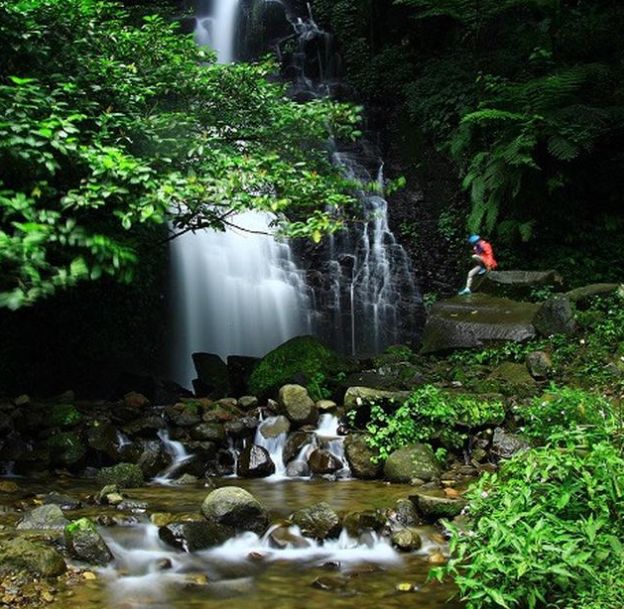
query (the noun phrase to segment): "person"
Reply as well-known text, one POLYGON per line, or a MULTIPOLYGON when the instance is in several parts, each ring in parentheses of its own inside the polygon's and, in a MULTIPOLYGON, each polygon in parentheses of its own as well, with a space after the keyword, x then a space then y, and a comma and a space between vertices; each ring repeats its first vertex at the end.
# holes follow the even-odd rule
POLYGON ((483 239, 478 234, 473 234, 468 239, 468 243, 473 246, 473 252, 472 259, 477 265, 469 271, 465 288, 458 293, 462 295, 470 294, 473 283, 476 276, 485 274, 488 271, 496 269, 498 265, 493 253, 493 249, 490 243, 483 239))

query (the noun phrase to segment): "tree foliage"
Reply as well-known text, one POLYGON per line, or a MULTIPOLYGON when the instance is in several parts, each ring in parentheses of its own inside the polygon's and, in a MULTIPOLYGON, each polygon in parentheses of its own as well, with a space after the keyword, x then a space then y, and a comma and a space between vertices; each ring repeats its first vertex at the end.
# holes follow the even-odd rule
POLYGON ((3 41, 0 99, 0 305, 16 309, 64 286, 106 274, 129 281, 138 255, 145 250, 144 236, 168 221, 176 233, 205 228, 220 230, 235 223, 238 212, 253 209, 272 214, 279 229, 291 235, 316 238, 339 227, 328 211, 352 203, 349 185, 329 161, 324 145, 328 137, 352 138, 359 118, 356 108, 328 101, 299 104, 285 98, 284 86, 269 80, 275 67, 269 61, 255 65, 216 66, 212 53, 195 45, 192 37, 181 35, 176 25, 155 14, 137 23, 119 3, 102 0, 24 0, 0 3, 0 37, 3 41))

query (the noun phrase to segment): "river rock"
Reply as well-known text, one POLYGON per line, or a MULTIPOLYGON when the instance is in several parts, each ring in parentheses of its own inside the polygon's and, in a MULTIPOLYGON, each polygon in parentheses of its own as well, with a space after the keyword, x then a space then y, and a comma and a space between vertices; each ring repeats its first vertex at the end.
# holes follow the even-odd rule
POLYGON ((119 456, 119 449, 118 432, 114 425, 109 421, 93 420, 87 431, 87 443, 90 448, 95 451, 104 454, 113 460, 118 460, 119 456))
POLYGON ((229 526, 210 521, 192 521, 188 522, 178 522, 170 523, 159 528, 159 538, 169 545, 183 550, 186 552, 194 552, 204 550, 211 547, 221 545, 230 538, 234 536, 234 528, 229 526))
POLYGON ((52 435, 46 442, 46 447, 49 451, 51 461, 54 466, 73 468, 81 465, 86 454, 86 448, 79 435, 74 432, 63 432, 52 435))
POLYGON ((401 552, 412 552, 421 548, 422 544, 422 540, 418 531, 410 528, 403 528, 392 533, 391 538, 391 542, 394 547, 401 552))
POLYGON ((197 379, 198 383, 193 382, 196 389, 200 389, 197 395, 214 399, 222 398, 228 396, 229 392, 229 379, 228 368, 226 364, 219 355, 206 353, 193 353, 192 358, 197 374, 197 379))
POLYGON ((139 436, 147 438, 153 437, 157 432, 166 429, 166 422, 161 416, 155 415, 149 415, 138 418, 123 427, 123 431, 130 436, 139 436))
POLYGON ((225 433, 224 426, 219 423, 206 423, 204 422, 193 428, 190 433, 193 439, 199 441, 210 441, 219 444, 225 440, 225 433))
POLYGON ((306 388, 300 385, 291 384, 281 387, 279 391, 279 403, 282 411, 288 418, 293 423, 298 426, 308 424, 315 425, 318 419, 318 411, 314 402, 310 397, 306 388))
POLYGON ((167 416, 171 422, 176 427, 193 427, 201 422, 202 419, 200 414, 198 405, 192 402, 182 402, 172 406, 170 406, 165 409, 167 416))
POLYGON ((272 439, 277 437, 282 434, 287 434, 290 430, 290 422, 288 418, 282 415, 278 415, 272 422, 268 421, 262 424, 259 430, 262 436, 267 439, 272 439))
POLYGON ((526 356, 526 366, 530 374, 534 379, 542 381, 547 379, 551 374, 553 367, 552 359, 549 354, 543 351, 533 351, 526 356))
POLYGON ((56 577, 63 574, 66 570, 66 564, 62 556, 54 549, 40 542, 17 537, 0 543, 0 574, 19 571, 25 571, 33 576, 50 577, 56 577))
POLYGON ((105 565, 112 561, 113 557, 108 547, 99 533, 94 523, 87 518, 82 518, 68 524, 65 528, 64 534, 66 546, 72 555, 80 560, 91 564, 100 565, 105 565))
POLYGON ((325 400, 320 400, 316 402, 316 406, 318 411, 322 413, 331 413, 335 411, 337 407, 336 401, 329 400, 323 399, 325 400))
POLYGON ((62 510, 75 510, 81 507, 81 502, 73 497, 54 492, 51 492, 42 497, 43 504, 48 505, 56 505, 62 510))
POLYGON ((143 472, 138 465, 129 463, 121 463, 114 466, 102 468, 97 475, 97 483, 103 486, 111 484, 115 484, 122 488, 134 488, 142 486, 144 482, 143 472))
POLYGON ((435 478, 439 477, 441 470, 433 451, 429 446, 417 443, 396 450, 390 454, 384 466, 384 474, 386 478, 392 482, 397 482, 408 483, 413 479, 419 479, 428 482, 435 478))
POLYGON ((310 471, 308 463, 301 460, 296 461, 292 461, 287 465, 286 470, 286 475, 291 478, 306 477, 310 475, 310 471))
POLYGON ((547 337, 555 334, 571 335, 575 333, 577 328, 574 314, 574 310, 570 299, 565 295, 557 295, 544 302, 534 318, 534 322, 535 327, 540 334, 547 337))
POLYGON ((101 505, 107 505, 116 506, 123 502, 124 495, 117 484, 110 484, 103 487, 94 497, 96 504, 101 505))
POLYGON ((409 396, 411 392, 403 391, 388 391, 360 386, 354 386, 348 388, 345 394, 344 401, 345 409, 350 410, 355 409, 365 404, 369 404, 383 402, 394 402, 401 405, 409 396))
POLYGON ((317 475, 332 474, 343 468, 342 462, 330 452, 324 449, 315 449, 310 455, 308 459, 308 464, 312 473, 317 475))
POLYGON ((141 453, 138 459, 137 464, 143 473, 145 478, 150 479, 154 477, 159 473, 168 467, 171 462, 171 456, 165 450, 162 443, 157 440, 144 440, 140 442, 141 453))
POLYGON ((465 348, 483 347, 486 343, 496 341, 501 342, 522 342, 537 336, 533 320, 541 306, 537 304, 521 302, 489 296, 485 294, 473 294, 468 296, 460 296, 435 303, 431 309, 424 331, 422 353, 426 354, 465 348))
POLYGON ((40 506, 26 513, 19 522, 16 528, 19 530, 62 530, 68 523, 61 509, 57 505, 51 504, 40 506))
POLYGON ((224 430, 227 436, 238 439, 249 438, 253 437, 259 424, 258 418, 253 416, 246 416, 244 417, 238 418, 224 423, 224 430))
POLYGON ((202 514, 210 521, 233 527, 237 530, 247 530, 252 531, 260 535, 264 532, 269 522, 268 513, 262 504, 250 493, 239 487, 224 487, 212 491, 205 499, 201 507, 202 514))
POLYGON ((378 451, 370 447, 367 440, 370 436, 367 434, 349 434, 345 439, 344 445, 345 455, 350 467, 352 473, 356 478, 367 479, 375 479, 381 476, 383 468, 382 463, 372 461, 378 457, 378 451))
POLYGON ((255 409, 259 405, 259 401, 257 397, 253 396, 243 396, 238 399, 238 407, 245 411, 249 411, 255 409))
POLYGON ((378 533, 382 531, 386 525, 387 521, 384 513, 380 510, 365 510, 367 511, 353 512, 346 515, 343 522, 343 526, 351 537, 356 538, 366 532, 374 531, 378 533))
POLYGON ((142 394, 137 392, 131 391, 124 395, 123 402, 123 406, 139 411, 144 410, 150 406, 150 401, 147 397, 142 394))
POLYGON ((466 506, 468 502, 461 498, 441 497, 429 495, 422 493, 418 493, 410 496, 410 500, 414 503, 420 513, 429 520, 434 521, 442 518, 447 519, 452 519, 459 515, 466 506))
POLYGON ((282 453, 283 462, 287 464, 294 460, 299 454, 304 446, 311 443, 312 439, 312 434, 302 430, 298 430, 289 434, 289 435, 285 443, 282 453))
POLYGON ((393 509, 395 522, 404 527, 412 527, 420 524, 420 518, 415 506, 411 499, 403 498, 397 500, 393 509))
POLYGON ((298 510, 290 516, 290 520, 301 529, 302 533, 306 536, 315 538, 321 540, 338 537, 341 529, 341 524, 339 516, 336 513, 327 503, 322 502, 317 504, 298 510))
POLYGON ((507 432, 501 428, 496 428, 493 435, 491 453, 501 459, 509 459, 515 454, 521 451, 529 448, 529 444, 522 438, 515 434, 507 432))
POLYGON ((249 478, 260 478, 269 476, 275 473, 276 468, 267 450, 262 447, 249 443, 239 456, 237 467, 237 474, 242 477, 249 478))
POLYGON ((196 485, 199 481, 198 477, 189 473, 185 473, 171 482, 172 485, 179 486, 192 486, 196 485))
POLYGON ((268 540, 271 547, 278 549, 303 549, 311 546, 310 541, 299 535, 294 534, 290 527, 281 525, 272 529, 268 536, 268 540))

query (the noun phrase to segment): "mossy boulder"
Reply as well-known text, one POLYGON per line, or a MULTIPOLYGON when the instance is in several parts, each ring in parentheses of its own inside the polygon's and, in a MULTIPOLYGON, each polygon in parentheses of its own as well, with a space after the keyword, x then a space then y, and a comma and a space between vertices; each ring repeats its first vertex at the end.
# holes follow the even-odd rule
POLYGON ((49 451, 51 461, 53 465, 63 467, 71 467, 79 465, 83 460, 86 454, 86 448, 79 435, 73 432, 62 432, 52 436, 46 441, 46 446, 49 451))
POLYGON ((64 528, 68 522, 59 506, 52 504, 40 506, 26 513, 17 525, 17 530, 59 530, 64 528))
POLYGON ((466 506, 468 501, 460 498, 439 497, 422 493, 418 493, 409 497, 419 512, 428 520, 433 521, 440 519, 452 519, 459 515, 466 506))
POLYGON ((373 479, 381 476, 383 469, 382 464, 373 461, 378 457, 378 451, 370 447, 368 442, 369 436, 366 434, 349 434, 345 439, 344 445, 346 457, 353 475, 357 478, 366 479, 373 479))
POLYGON ((534 318, 534 326, 541 335, 547 337, 554 335, 561 334, 571 336, 577 331, 577 324, 575 318, 575 312, 573 304, 569 297, 565 295, 557 295, 544 302, 534 318))
POLYGON ((99 533, 94 523, 89 518, 82 518, 68 524, 64 530, 65 543, 67 548, 72 555, 79 560, 96 565, 105 565, 113 560, 113 556, 105 542, 99 533))
POLYGON ((187 552, 194 552, 203 550, 223 544, 228 539, 234 535, 234 528, 229 526, 207 521, 202 521, 176 522, 169 523, 159 528, 159 535, 160 539, 169 545, 187 552))
POLYGON ((57 427, 73 427, 82 421, 83 416, 74 405, 68 404, 59 404, 51 406, 49 414, 49 420, 50 426, 57 427))
POLYGON ((381 402, 394 402, 401 405, 410 395, 410 391, 390 391, 361 386, 354 386, 347 389, 344 399, 344 406, 346 410, 356 409, 365 404, 377 404, 381 402))
POLYGON ((63 574, 66 570, 66 564, 62 556, 54 549, 42 543, 18 537, 4 542, 0 542, 0 574, 21 571, 25 571, 34 576, 55 577, 63 574))
POLYGON ((414 479, 419 479, 427 482, 439 477, 441 472, 440 467, 432 449, 428 445, 416 443, 396 450, 390 454, 384 466, 384 475, 390 482, 407 483, 414 479))
POLYGON ((531 375, 525 364, 510 362, 503 362, 491 373, 489 379, 494 381, 498 381, 511 388, 516 390, 520 388, 534 389, 536 386, 535 380, 531 375))
POLYGON ((97 483, 103 486, 110 485, 116 485, 120 488, 135 488, 144 485, 144 477, 142 469, 138 465, 129 463, 121 463, 114 466, 102 468, 97 475, 97 483))
POLYGON ((204 500, 201 507, 201 512, 208 521, 231 527, 239 531, 252 531, 260 535, 266 530, 269 521, 268 514, 264 506, 252 495, 244 489, 237 487, 222 487, 211 492, 204 500))
POLYGON ((315 376, 322 375, 327 379, 335 377, 337 373, 346 372, 349 366, 347 361, 316 338, 311 336, 303 336, 291 339, 267 354, 258 364, 251 375, 249 382, 249 388, 252 394, 259 396, 265 396, 276 393, 281 386, 294 382, 307 383, 315 376))
POLYGON ((300 385, 290 384, 280 388, 278 398, 280 409, 289 420, 295 425, 300 426, 308 424, 315 425, 318 419, 318 411, 315 403, 310 397, 306 388, 300 385))
POLYGON ((300 528, 303 534, 308 537, 312 537, 319 540, 338 537, 341 530, 341 522, 339 516, 325 501, 317 504, 297 510, 290 517, 291 522, 300 528))
POLYGON ((422 544, 422 540, 418 530, 410 528, 402 528, 392 533, 391 540, 392 545, 400 552, 412 552, 421 548, 422 544))

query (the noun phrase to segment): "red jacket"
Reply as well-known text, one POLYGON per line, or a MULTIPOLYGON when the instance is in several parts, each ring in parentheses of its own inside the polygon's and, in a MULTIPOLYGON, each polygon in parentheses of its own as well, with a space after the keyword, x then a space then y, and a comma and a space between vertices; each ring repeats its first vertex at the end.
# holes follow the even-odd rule
POLYGON ((498 264, 494 256, 492 247, 490 243, 482 239, 474 246, 474 250, 475 254, 479 256, 488 270, 493 270, 497 268, 498 264))

